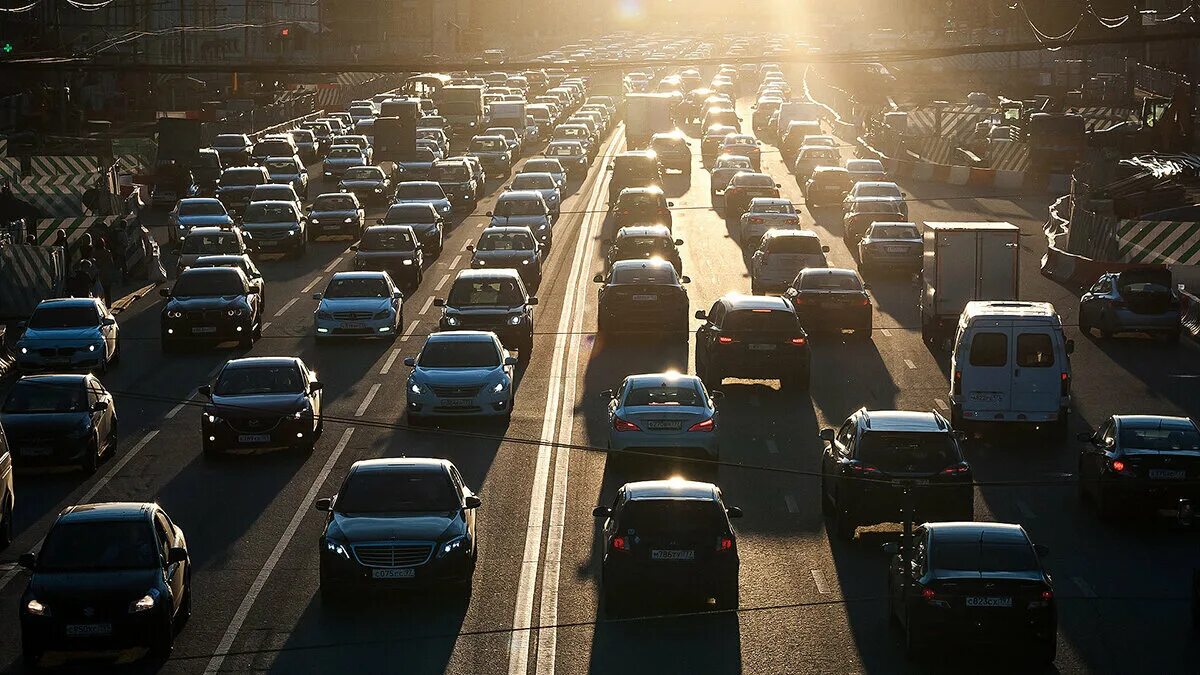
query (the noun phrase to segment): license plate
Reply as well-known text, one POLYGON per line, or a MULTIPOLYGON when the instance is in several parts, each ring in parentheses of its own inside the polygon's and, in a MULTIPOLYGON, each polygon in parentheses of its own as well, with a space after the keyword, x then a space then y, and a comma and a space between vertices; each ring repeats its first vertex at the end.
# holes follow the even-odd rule
POLYGON ((190 331, 194 334, 211 334, 216 333, 217 329, 215 326, 201 326, 197 327, 193 327, 190 331))
POLYGON ((777 345, 773 344, 749 344, 748 348, 753 351, 772 351, 777 349, 777 345))
POLYGON ((669 420, 649 420, 647 423, 647 428, 651 430, 677 430, 681 428, 681 422, 669 420))
POLYGON ((638 302, 656 301, 659 296, 652 294, 636 294, 632 296, 632 300, 638 302))
POLYGON ((473 399, 439 399, 439 405, 446 407, 470 407, 473 403, 473 399))
POLYGON ((651 560, 695 560, 695 550, 651 550, 651 560))
POLYGON ((901 247, 890 246, 884 248, 888 253, 895 254, 902 254, 907 251, 906 247, 901 247))
POLYGON ((268 248, 276 246, 279 242, 275 240, 261 239, 256 242, 259 247, 264 247, 268 248))
POLYGON ((336 224, 330 224, 326 225, 322 225, 322 229, 326 231, 335 231, 340 229, 340 225, 336 224))
POLYGON ((966 607, 979 607, 986 608, 990 607, 999 608, 1012 608, 1014 599, 1010 596, 967 596, 966 601, 966 607))
POLYGON ((28 456, 46 456, 51 454, 51 448, 36 446, 34 447, 25 447, 20 450, 20 454, 28 456))
POLYGON ((1148 473, 1149 477, 1156 480, 1181 480, 1186 478, 1186 474, 1185 470, 1171 469, 1150 469, 1148 473))
POLYGON ((378 569, 372 570, 372 577, 376 579, 405 579, 415 577, 415 570, 411 568, 403 568, 401 569, 378 569))
POLYGON ((995 403, 1003 400, 1004 396, 1001 392, 988 392, 974 391, 969 394, 970 400, 978 402, 995 403))
POLYGON ((100 623, 96 624, 70 624, 66 626, 66 635, 74 637, 99 636, 106 636, 112 633, 113 627, 111 623, 100 623))
POLYGON ((825 301, 821 303, 821 306, 825 308, 835 309, 840 308, 843 304, 839 301, 833 300, 831 301, 825 301))
POLYGON ((358 322, 346 322, 342 324, 344 329, 361 329, 365 327, 365 324, 358 322))
POLYGON ((269 434, 240 434, 237 440, 241 443, 265 443, 270 441, 271 437, 269 434))

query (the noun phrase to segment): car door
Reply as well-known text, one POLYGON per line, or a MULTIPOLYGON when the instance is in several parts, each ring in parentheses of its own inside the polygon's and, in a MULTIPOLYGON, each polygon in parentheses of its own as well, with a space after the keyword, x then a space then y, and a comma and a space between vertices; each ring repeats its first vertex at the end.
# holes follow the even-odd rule
POLYGON ((98 381, 93 376, 89 376, 87 382, 89 406, 93 406, 97 403, 104 403, 105 409, 92 413, 94 425, 102 445, 112 431, 113 409, 112 398, 98 381))
POLYGON ((1101 313, 1107 304, 1113 289, 1113 283, 1111 277, 1105 276, 1090 288, 1081 301, 1080 314, 1081 322, 1092 324, 1098 323, 1101 313))
POLYGON ((1060 332, 1050 326, 1040 327, 1019 327, 1013 327, 1011 345, 1011 363, 1010 410, 1018 412, 1045 413, 1057 413, 1060 406, 1062 386, 1061 374, 1064 370, 1058 362, 1058 345, 1063 340, 1060 332))
POLYGON ((97 303, 100 311, 100 319, 99 330, 106 344, 106 359, 110 359, 115 355, 117 347, 117 341, 119 329, 115 317, 109 308, 101 301, 97 303))
POLYGON ((697 331, 697 361, 700 362, 700 353, 704 355, 704 362, 707 367, 711 359, 712 344, 718 337, 725 313, 725 308, 722 302, 716 301, 708 312, 706 321, 697 331))
POLYGON ((960 352, 956 357, 956 362, 965 364, 959 370, 961 378, 962 408, 964 412, 991 413, 1010 410, 1012 378, 1010 367, 1011 350, 1011 327, 993 325, 965 331, 966 340, 960 346, 960 352))
POLYGON ((849 459, 857 424, 853 417, 844 422, 823 455, 823 465, 822 470, 823 474, 836 480, 822 480, 823 489, 827 490, 826 498, 832 499, 837 490, 837 480, 840 476, 840 467, 842 462, 849 459))
POLYGON ((1115 450, 1115 421, 1110 417, 1093 435, 1090 440, 1084 444, 1080 451, 1079 472, 1079 478, 1093 494, 1098 493, 1098 481, 1103 469, 1107 465, 1109 458, 1109 453, 1115 450))
POLYGON ((155 531, 160 547, 165 581, 171 593, 172 606, 171 610, 172 616, 179 609, 184 593, 184 583, 186 575, 185 562, 168 562, 170 549, 176 545, 175 529, 166 517, 160 510, 156 510, 153 517, 155 531))

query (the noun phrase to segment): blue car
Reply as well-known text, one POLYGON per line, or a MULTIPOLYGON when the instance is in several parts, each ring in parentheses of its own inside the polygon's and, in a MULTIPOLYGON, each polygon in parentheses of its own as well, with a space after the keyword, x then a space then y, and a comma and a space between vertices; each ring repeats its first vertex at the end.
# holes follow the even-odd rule
POLYGON ((406 388, 408 419, 410 424, 420 425, 430 418, 471 417, 480 416, 500 418, 505 421, 511 420, 513 404, 513 367, 518 360, 510 356, 494 333, 481 331, 449 331, 431 334, 417 357, 406 357, 404 364, 414 369, 407 380, 406 388))
POLYGON ((24 332, 17 343, 16 362, 22 373, 53 372, 81 372, 94 371, 102 373, 119 361, 118 327, 115 318, 101 300, 93 298, 61 298, 42 301, 24 325, 24 332))
POLYGON ((176 239, 182 239, 194 227, 212 226, 221 227, 230 227, 235 223, 221 201, 215 198, 186 198, 178 201, 175 207, 169 215, 171 230, 176 239))
POLYGON ((1161 335, 1171 342, 1178 341, 1181 333, 1179 296, 1174 288, 1171 270, 1163 268, 1136 268, 1117 273, 1107 272, 1080 298, 1079 321, 1080 331, 1089 336, 1093 328, 1098 329, 1103 337, 1108 338, 1118 333, 1137 332, 1161 335))
POLYGON ((320 303, 314 315, 316 334, 318 338, 341 336, 383 337, 394 339, 403 326, 402 294, 386 271, 357 271, 353 272, 339 272, 331 278, 324 293, 314 293, 312 297, 320 303))
POLYGON ((393 204, 426 203, 432 205, 440 216, 445 217, 450 215, 452 208, 450 200, 439 183, 432 181, 408 181, 397 184, 393 204))

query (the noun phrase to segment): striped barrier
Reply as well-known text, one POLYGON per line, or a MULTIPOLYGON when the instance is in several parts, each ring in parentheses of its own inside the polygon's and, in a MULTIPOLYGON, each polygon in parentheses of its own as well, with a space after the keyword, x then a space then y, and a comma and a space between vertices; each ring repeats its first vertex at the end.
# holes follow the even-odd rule
POLYGON ((41 300, 61 296, 66 268, 64 253, 60 248, 26 245, 0 246, 0 318, 27 318, 41 300))
POLYGON ((949 165, 957 150, 958 144, 953 139, 941 137, 923 138, 917 152, 925 161, 935 164, 949 165))
POLYGON ((85 233, 97 228, 114 226, 122 218, 115 216, 89 216, 85 217, 40 219, 36 221, 37 233, 36 241, 40 244, 49 244, 55 237, 57 230, 63 230, 67 235, 68 243, 72 245, 85 233))
POLYGON ((87 215, 87 210, 83 203, 83 194, 89 188, 75 185, 28 186, 23 182, 19 182, 12 185, 14 196, 26 202, 43 214, 44 217, 59 218, 81 217, 87 215))
POLYGON ((1131 121, 1138 121, 1138 116, 1133 109, 1124 107, 1093 106, 1071 107, 1067 112, 1077 114, 1084 118, 1087 131, 1102 131, 1122 122, 1131 121))
POLYGON ((1132 263, 1151 263, 1193 265, 1200 264, 1200 222, 1122 220, 1117 221, 1116 238, 1119 260, 1132 263))
POLYGON ((950 105, 941 108, 939 129, 938 111, 936 107, 924 106, 907 111, 907 134, 915 136, 928 136, 954 139, 967 137, 974 132, 976 123, 988 119, 997 111, 993 107, 958 105, 950 105))
POLYGON ((69 177, 84 174, 93 174, 101 169, 101 160, 94 156, 71 155, 65 156, 45 156, 30 156, 30 177, 37 178, 69 177))
POLYGON ((19 158, 11 157, 0 157, 0 179, 11 181, 18 181, 21 177, 21 163, 19 158))
POLYGON ((8 139, 0 139, 0 157, 7 157, 7 151, 8 139))
POLYGON ((1026 143, 1014 141, 989 144, 987 158, 989 166, 993 169, 1011 171, 1027 171, 1030 166, 1029 149, 1026 143))

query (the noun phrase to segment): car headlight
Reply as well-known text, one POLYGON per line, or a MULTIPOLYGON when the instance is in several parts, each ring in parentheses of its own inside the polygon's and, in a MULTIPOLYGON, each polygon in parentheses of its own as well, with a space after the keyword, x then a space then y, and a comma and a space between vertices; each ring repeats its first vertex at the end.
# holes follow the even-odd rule
POLYGON ((319 219, 315 218, 310 218, 310 222, 313 224, 318 224, 320 223, 319 219))
POLYGON ((517 325, 521 323, 523 316, 518 314, 519 315, 513 315, 508 318, 508 325, 517 325))
POLYGON ((183 314, 181 311, 175 310, 171 310, 167 312, 167 317, 174 319, 182 318, 183 314))
POLYGON ((27 347, 21 347, 20 349, 20 353, 24 355, 29 353, 29 351, 27 347))
POLYGON ((470 541, 467 535, 463 534, 451 539, 439 546, 437 556, 438 559, 457 551, 465 551, 469 549, 470 541))
POLYGON ((409 390, 411 393, 419 395, 423 393, 422 388, 415 382, 411 382, 409 386, 409 390))
POLYGON ((402 261, 402 265, 409 266, 413 265, 413 260, 409 259, 405 259, 402 261))
POLYGON ((35 616, 50 616, 50 609, 45 605, 35 598, 32 598, 26 603, 25 608, 28 613, 35 616))
POLYGON ((325 548, 328 552, 341 557, 346 560, 350 560, 350 556, 346 547, 341 543, 329 538, 325 538, 324 543, 325 548))
POLYGON ((352 224, 354 221, 354 219, 352 218, 346 218, 344 221, 345 224, 352 224))
POLYGON ((522 265, 527 265, 529 264, 529 260, 527 259, 523 260, 521 262, 522 265))
POLYGON ((227 316, 232 317, 238 317, 242 315, 243 311, 241 308, 230 308, 226 310, 227 316))
POLYGON ((288 230, 287 231, 287 236, 295 236, 299 230, 295 229, 290 229, 288 230))
POLYGON ((543 223, 538 226, 538 231, 543 231, 547 229, 548 225, 544 223, 543 223))
POLYGON ((374 188, 374 192, 376 193, 380 193, 382 192, 382 188, 376 187, 378 188, 374 188))
POLYGON ((157 589, 150 589, 145 595, 131 603, 129 610, 130 613, 137 613, 147 611, 152 609, 156 606, 158 598, 160 594, 157 589))
POLYGON ((215 424, 221 422, 223 419, 211 413, 205 413, 204 417, 206 421, 210 424, 215 424))
POLYGON ((444 318, 448 326, 457 326, 460 324, 460 320, 456 317, 452 316, 448 316, 444 318))
POLYGON ((507 384, 504 380, 500 380, 492 389, 492 393, 497 394, 501 393, 507 388, 507 384))

